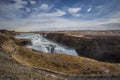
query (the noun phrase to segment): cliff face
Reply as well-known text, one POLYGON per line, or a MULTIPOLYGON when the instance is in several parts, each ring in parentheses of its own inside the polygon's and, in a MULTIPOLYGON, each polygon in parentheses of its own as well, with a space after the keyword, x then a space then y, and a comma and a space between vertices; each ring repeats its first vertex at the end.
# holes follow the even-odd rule
POLYGON ((76 48, 76 52, 77 51, 79 55, 88 57, 97 59, 98 60, 112 62, 120 62, 120 38, 116 37, 95 37, 91 39, 88 39, 84 40, 82 45, 80 47, 76 48))
POLYGON ((78 55, 87 57, 96 59, 102 61, 116 62, 120 62, 120 37, 118 36, 83 36, 85 35, 81 36, 76 36, 71 34, 71 36, 69 33, 69 35, 65 33, 48 33, 46 37, 47 38, 57 42, 65 45, 76 49, 76 51, 78 54, 78 55))
POLYGON ((71 47, 76 48, 81 45, 78 44, 82 44, 82 41, 84 41, 83 38, 76 37, 67 35, 68 34, 60 33, 49 33, 46 35, 46 39, 47 38, 54 41, 65 45, 71 47), (79 40, 80 40, 80 41, 79 42, 79 40))

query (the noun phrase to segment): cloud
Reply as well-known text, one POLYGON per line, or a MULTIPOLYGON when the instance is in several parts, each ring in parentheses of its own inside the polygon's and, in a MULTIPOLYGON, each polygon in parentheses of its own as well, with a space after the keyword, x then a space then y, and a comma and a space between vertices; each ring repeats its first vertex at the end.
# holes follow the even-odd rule
POLYGON ((12 4, 10 3, 4 4, 6 3, 1 4, 0 7, 0 20, 11 20, 16 18, 20 18, 22 15, 20 14, 24 14, 24 10, 23 12, 20 8, 24 8, 24 6, 28 3, 25 1, 19 0, 15 0, 15 1, 14 5, 12 2, 12 4))
POLYGON ((16 3, 12 4, 15 8, 19 9, 20 8, 24 8, 24 6, 28 4, 27 1, 19 0, 14 0, 15 2, 16 3))
POLYGON ((87 11, 89 12, 93 9, 90 8, 89 7, 87 11))
POLYGON ((32 17, 40 17, 38 18, 43 17, 58 17, 62 16, 66 14, 67 13, 61 10, 57 9, 55 10, 57 11, 50 13, 41 13, 36 15, 32 15, 32 17))
POLYGON ((101 5, 99 6, 95 7, 97 8, 102 8, 104 6, 101 5))
POLYGON ((96 25, 92 22, 87 21, 87 22, 82 21, 72 20, 60 18, 53 18, 48 21, 48 19, 44 18, 46 19, 38 20, 40 21, 36 20, 30 20, 32 21, 29 20, 23 21, 27 24, 21 25, 22 26, 15 30, 23 31, 36 30, 34 31, 39 30, 37 31, 41 30, 40 31, 42 30, 45 31, 49 30, 47 31, 52 30, 70 30, 81 29, 82 30, 87 29, 90 27, 90 24, 92 27, 96 25), (88 26, 89 24, 89 27, 88 26))
POLYGON ((31 5, 32 4, 36 4, 36 1, 34 0, 30 0, 31 5))
POLYGON ((70 13, 76 13, 82 9, 80 8, 69 8, 68 11, 70 13))
POLYGON ((102 24, 100 25, 110 28, 117 29, 115 28, 120 28, 120 23, 118 22, 114 23, 110 23, 102 24))
POLYGON ((44 10, 48 8, 48 5, 47 4, 43 4, 40 6, 40 10, 44 10))
POLYGON ((77 17, 82 16, 76 12, 78 12, 82 9, 80 8, 69 8, 68 11, 72 16, 77 17))
POLYGON ((80 17, 82 15, 78 14, 71 14, 75 17, 80 17))
POLYGON ((117 18, 104 19, 88 20, 84 20, 78 19, 80 20, 72 19, 67 19, 60 17, 52 17, 48 16, 50 17, 44 17, 34 18, 24 19, 20 19, 8 22, 0 22, 1 26, 10 26, 7 28, 11 29, 14 29, 18 31, 44 31, 59 30, 112 30, 110 29, 115 30, 120 30, 119 24, 120 18, 116 19, 117 18), (113 26, 110 26, 111 25, 113 26))
POLYGON ((31 10, 31 9, 26 7, 26 12, 30 12, 31 10))

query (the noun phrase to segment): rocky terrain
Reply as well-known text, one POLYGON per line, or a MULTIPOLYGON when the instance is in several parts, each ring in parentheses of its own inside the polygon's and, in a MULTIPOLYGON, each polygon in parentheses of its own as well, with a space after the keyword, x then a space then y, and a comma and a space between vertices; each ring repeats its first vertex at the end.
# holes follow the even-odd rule
POLYGON ((48 73, 43 70, 43 71, 36 68, 37 69, 30 67, 26 66, 22 64, 21 64, 15 60, 12 56, 13 54, 16 50, 16 48, 15 48, 17 45, 18 43, 21 47, 22 44, 22 47, 24 42, 25 43, 28 42, 23 40, 23 42, 14 38, 15 35, 18 34, 20 34, 12 31, 1 30, 3 31, 0 31, 0 80, 65 80, 63 79, 58 77, 53 75, 53 74, 48 73))
MULTIPOLYGON (((14 36, 21 33, 19 33, 12 31, 1 30, 0 33, 0 80, 119 80, 120 78, 120 64, 118 63, 112 63, 96 61, 96 60, 88 58, 77 56, 73 56, 64 54, 46 53, 40 52, 30 49, 24 47, 24 45, 29 44, 31 44, 29 40, 20 40, 15 38, 14 36)), ((76 44, 78 42, 79 38, 82 45, 81 39, 86 41, 89 40, 93 41, 94 39, 93 37, 84 37, 84 35, 76 34, 66 32, 68 33, 51 33, 46 33, 47 35, 46 37, 52 40, 57 41, 57 40, 61 41, 60 43, 76 48, 79 54, 79 50, 81 46, 76 44), (64 41, 63 38, 64 37, 67 42, 64 41), (70 43, 68 45, 68 39, 70 43), (59 36, 60 34, 61 36, 61 37, 59 36)), ((115 55, 116 57, 120 57, 118 56, 120 55, 116 56, 116 53, 120 53, 119 52, 117 49, 119 49, 119 35, 117 38, 115 37, 111 44, 111 45, 115 46, 117 44, 118 47, 115 50, 115 55)), ((102 40, 100 38, 100 40, 95 38, 95 42, 96 40, 97 44, 102 40)), ((87 52, 91 52, 89 54, 95 55, 92 51, 88 51, 84 50, 87 52)), ((94 44, 89 44, 92 43, 88 41, 88 45, 90 45, 90 46, 94 44)), ((114 60, 119 62, 119 59, 117 58, 117 59, 114 60)), ((107 44, 108 41, 105 41, 104 44, 107 44)), ((95 52, 97 52, 96 49, 96 43, 95 46, 95 52)), ((85 48, 86 48, 87 44, 86 42, 85 48)), ((104 45, 103 44, 99 43, 102 45, 104 45)), ((104 38, 102 39, 103 41, 104 39, 104 38)), ((93 47, 89 48, 92 49, 92 48, 93 47)), ((105 52, 107 52, 106 49, 105 52)), ((81 51, 80 54, 81 56, 81 51)))
POLYGON ((107 32, 103 31, 82 31, 78 32, 59 32, 49 33, 45 34, 48 35, 45 37, 49 39, 65 45, 76 49, 76 51, 78 54, 78 55, 86 57, 93 58, 97 60, 111 62, 120 62, 120 31, 105 31, 107 32))

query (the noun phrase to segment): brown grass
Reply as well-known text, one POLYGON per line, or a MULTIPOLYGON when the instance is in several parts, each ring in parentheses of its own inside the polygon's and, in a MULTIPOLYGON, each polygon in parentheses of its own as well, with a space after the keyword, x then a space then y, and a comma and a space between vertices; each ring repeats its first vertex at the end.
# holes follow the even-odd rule
POLYGON ((13 56, 16 60, 24 65, 26 65, 32 67, 41 69, 42 68, 51 70, 65 73, 72 74, 89 75, 96 75, 107 74, 106 71, 106 70, 110 70, 109 74, 115 73, 119 73, 120 69, 119 70, 119 65, 117 64, 105 63, 96 61, 91 59, 80 57, 67 55, 63 54, 47 53, 37 52, 33 51, 30 49, 19 47, 17 47, 17 52, 13 54, 13 56))

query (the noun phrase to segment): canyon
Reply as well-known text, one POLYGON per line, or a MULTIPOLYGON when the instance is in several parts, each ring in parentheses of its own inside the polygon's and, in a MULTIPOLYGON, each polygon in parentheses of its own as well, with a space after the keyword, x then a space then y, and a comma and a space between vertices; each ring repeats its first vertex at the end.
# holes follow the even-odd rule
POLYGON ((120 68, 119 59, 119 50, 120 46, 119 39, 120 39, 119 35, 119 31, 107 31, 109 32, 103 31, 102 33, 98 31, 93 36, 94 31, 92 31, 92 35, 88 35, 89 31, 83 32, 79 31, 77 32, 73 31, 67 32, 69 31, 47 32, 32 32, 34 33, 41 34, 46 38, 51 40, 76 49, 76 52, 78 52, 79 56, 74 56, 66 54, 48 53, 50 52, 47 53, 40 51, 35 50, 30 48, 26 48, 25 45, 31 45, 31 41, 27 39, 19 39, 15 38, 16 35, 23 34, 23 32, 18 32, 5 30, 1 30, 0 33, 0 79, 3 80, 92 80, 119 80, 120 78, 120 71, 119 66, 120 68), (102 59, 98 57, 100 56, 103 59, 105 58, 108 60, 101 60, 102 59), (107 36, 102 36, 105 32, 107 36), (101 53, 98 51, 102 51, 101 53))
POLYGON ((78 54, 78 55, 91 58, 102 61, 113 62, 120 62, 120 32, 116 33, 114 33, 110 34, 110 32, 106 32, 106 34, 104 31, 105 34, 102 33, 104 32, 94 32, 94 34, 96 33, 100 33, 96 35, 93 35, 92 30, 90 34, 88 34, 86 33, 90 31, 83 31, 85 32, 77 33, 77 36, 74 31, 74 33, 66 32, 68 33, 64 32, 52 33, 48 33, 46 34, 46 38, 47 38, 54 41, 65 45, 76 49, 76 51, 78 54))

